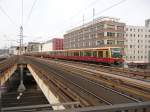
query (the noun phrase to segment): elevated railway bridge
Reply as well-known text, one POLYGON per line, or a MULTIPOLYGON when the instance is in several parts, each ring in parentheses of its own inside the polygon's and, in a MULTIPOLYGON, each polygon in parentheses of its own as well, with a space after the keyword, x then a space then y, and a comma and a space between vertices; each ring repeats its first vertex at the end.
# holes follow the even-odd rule
MULTIPOLYGON (((23 70, 27 69, 30 73, 47 100, 47 103, 42 104, 38 105, 31 105, 13 106, 3 107, 3 103, 1 99, 0 107, 2 112, 10 112, 35 111, 44 112, 42 111, 63 112, 150 112, 150 71, 132 71, 126 70, 119 68, 105 67, 98 65, 89 65, 80 63, 72 62, 62 61, 31 57, 32 56, 13 56, 9 58, 0 62, 0 94, 5 94, 5 92, 2 93, 3 88, 5 88, 5 83, 10 80, 10 79, 19 67, 20 73, 20 81, 19 94, 25 93, 26 89, 23 84, 24 84, 23 80, 23 70)), ((20 102, 16 100, 16 105, 20 102)))

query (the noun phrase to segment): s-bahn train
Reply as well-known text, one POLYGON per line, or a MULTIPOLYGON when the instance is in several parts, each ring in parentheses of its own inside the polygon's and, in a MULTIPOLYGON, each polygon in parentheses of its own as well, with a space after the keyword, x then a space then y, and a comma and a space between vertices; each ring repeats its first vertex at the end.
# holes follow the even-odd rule
POLYGON ((47 58, 59 59, 70 60, 83 61, 87 62, 91 62, 107 64, 121 65, 124 62, 123 57, 123 48, 117 47, 104 47, 102 48, 93 48, 77 49, 61 50, 52 51, 42 52, 38 52, 25 54, 25 55, 30 56, 40 57, 47 58))

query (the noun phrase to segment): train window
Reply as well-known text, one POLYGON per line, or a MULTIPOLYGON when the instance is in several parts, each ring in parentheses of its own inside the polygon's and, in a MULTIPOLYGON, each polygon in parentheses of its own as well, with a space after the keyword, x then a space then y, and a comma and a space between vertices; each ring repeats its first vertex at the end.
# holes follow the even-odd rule
POLYGON ((84 56, 84 52, 82 51, 80 51, 80 56, 84 56))
POLYGON ((68 52, 68 56, 71 56, 71 52, 68 52))
POLYGON ((64 56, 68 56, 68 52, 66 50, 66 55, 64 56))
POLYGON ((98 58, 103 58, 103 51, 98 51, 98 58))
POLYGON ((85 51, 84 54, 84 56, 91 56, 92 55, 91 51, 85 51))
POLYGON ((97 57, 97 51, 93 51, 93 56, 97 57))
POLYGON ((66 52, 63 52, 63 56, 66 56, 66 52))
POLYGON ((122 58, 123 49, 119 48, 111 48, 111 56, 114 58, 122 58))
POLYGON ((79 56, 79 52, 74 52, 74 56, 79 56))
POLYGON ((74 56, 74 52, 71 52, 71 56, 74 56))

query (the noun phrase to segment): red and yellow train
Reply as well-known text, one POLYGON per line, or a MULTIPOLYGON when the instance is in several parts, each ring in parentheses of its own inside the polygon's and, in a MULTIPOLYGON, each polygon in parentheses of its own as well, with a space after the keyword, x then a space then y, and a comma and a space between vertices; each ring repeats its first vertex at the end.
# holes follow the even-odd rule
POLYGON ((49 58, 59 59, 72 60, 82 61, 91 62, 101 63, 110 64, 120 65, 121 64, 124 62, 123 57, 123 48, 117 47, 106 47, 102 48, 93 48, 77 49, 61 50, 52 51, 44 52, 40 52, 25 54, 29 56, 30 55, 38 57, 49 58))

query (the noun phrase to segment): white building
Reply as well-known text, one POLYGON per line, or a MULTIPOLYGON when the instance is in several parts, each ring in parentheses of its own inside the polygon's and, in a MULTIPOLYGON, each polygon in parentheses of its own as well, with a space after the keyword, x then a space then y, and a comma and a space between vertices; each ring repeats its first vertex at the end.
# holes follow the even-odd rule
POLYGON ((11 46, 9 49, 9 54, 12 55, 19 55, 19 51, 17 46, 11 46))
MULTIPOLYGON (((42 48, 41 49, 43 49, 40 51, 45 52, 45 51, 52 51, 52 40, 50 40, 43 43, 42 43, 42 48)), ((40 47, 41 47, 41 46, 40 47)))
POLYGON ((131 62, 139 64, 148 63, 150 62, 150 27, 142 26, 134 26, 128 25, 126 26, 125 43, 126 47, 125 49, 126 59, 127 63, 133 63, 131 62))

